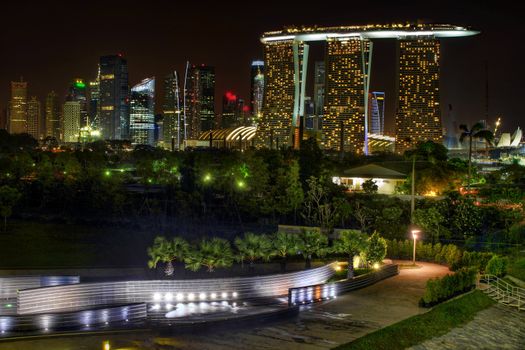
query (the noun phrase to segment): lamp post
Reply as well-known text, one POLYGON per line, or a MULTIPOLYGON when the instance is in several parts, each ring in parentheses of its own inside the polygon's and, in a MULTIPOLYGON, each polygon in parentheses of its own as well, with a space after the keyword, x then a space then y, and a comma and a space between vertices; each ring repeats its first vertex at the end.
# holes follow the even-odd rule
POLYGON ((416 255, 416 241, 418 236, 416 235, 421 231, 417 230, 411 230, 411 231, 413 238, 413 265, 415 265, 416 255))

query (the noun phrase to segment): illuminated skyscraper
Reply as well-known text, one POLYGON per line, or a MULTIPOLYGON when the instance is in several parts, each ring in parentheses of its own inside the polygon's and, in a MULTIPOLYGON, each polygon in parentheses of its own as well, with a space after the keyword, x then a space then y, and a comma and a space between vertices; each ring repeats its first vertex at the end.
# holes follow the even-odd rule
POLYGON ((164 90, 163 121, 163 141, 166 148, 173 149, 178 149, 183 140, 183 131, 180 127, 184 121, 181 118, 180 100, 179 81, 177 72, 175 70, 164 78, 164 90))
POLYGON ((100 129, 100 68, 99 66, 97 76, 95 80, 89 82, 89 109, 88 113, 89 117, 89 122, 92 128, 96 129, 100 129))
POLYGON ((276 40, 264 42, 265 82, 264 101, 262 115, 258 124, 256 138, 256 146, 273 148, 285 145, 298 147, 299 121, 303 115, 304 103, 304 90, 306 79, 302 79, 306 74, 308 51, 308 45, 300 41, 286 40, 276 40))
POLYGON ((27 132, 37 140, 40 139, 40 133, 41 111, 41 106, 40 102, 37 98, 33 96, 27 103, 27 132))
POLYGON ((8 131, 13 134, 16 133, 27 133, 27 82, 23 82, 22 80, 19 82, 11 82, 11 99, 9 105, 8 116, 9 118, 8 131))
POLYGON ((145 144, 154 146, 155 141, 154 137, 155 125, 155 115, 154 111, 155 105, 154 101, 155 97, 155 78, 151 77, 143 80, 131 89, 131 102, 130 125, 131 140, 133 144, 145 144))
POLYGON ((229 128, 239 126, 238 100, 237 96, 231 91, 227 91, 223 97, 222 111, 221 118, 221 128, 229 128))
POLYGON ((103 139, 129 139, 129 121, 130 117, 129 110, 129 99, 128 70, 127 61, 120 55, 104 56, 100 58, 100 123, 103 139))
POLYGON ((357 38, 345 38, 344 40, 338 39, 328 39, 326 46, 326 78, 323 125, 323 145, 326 150, 351 151, 357 153, 363 153, 365 144, 365 113, 367 102, 365 98, 368 94, 365 90, 365 78, 368 67, 371 42, 357 38))
POLYGON ((71 143, 78 142, 80 133, 81 111, 81 103, 78 101, 66 101, 63 107, 63 134, 64 142, 71 143))
POLYGON ((250 106, 251 112, 253 116, 253 122, 250 122, 250 124, 255 123, 260 119, 262 112, 263 101, 264 95, 264 61, 257 60, 252 62, 251 67, 251 85, 250 106))
POLYGON ((443 132, 441 120, 439 85, 440 61, 440 41, 432 37, 420 38, 412 40, 398 40, 398 47, 399 54, 398 71, 396 130, 396 152, 401 153, 415 146, 417 142, 430 140, 439 143, 443 142, 443 132))
POLYGON ((45 136, 54 137, 58 141, 62 141, 62 130, 60 110, 60 106, 57 95, 53 90, 46 96, 45 115, 45 125, 46 129, 45 136))
POLYGON ((81 116, 80 123, 81 127, 86 126, 88 119, 88 106, 87 91, 87 87, 83 79, 76 78, 69 87, 68 94, 66 97, 66 101, 76 101, 80 103, 81 112, 81 116))
POLYGON ((314 89, 314 98, 313 102, 314 102, 315 113, 318 117, 322 118, 324 111, 325 82, 326 77, 325 76, 325 61, 316 61, 315 64, 314 89))
POLYGON ((188 84, 186 100, 187 116, 187 133, 189 139, 197 139, 202 131, 211 130, 216 126, 215 109, 215 72, 214 67, 202 65, 199 66, 193 65, 188 72, 188 84))
POLYGON ((385 92, 373 92, 369 94, 369 115, 369 132, 374 134, 378 134, 380 135, 384 134, 384 122, 385 100, 385 92))

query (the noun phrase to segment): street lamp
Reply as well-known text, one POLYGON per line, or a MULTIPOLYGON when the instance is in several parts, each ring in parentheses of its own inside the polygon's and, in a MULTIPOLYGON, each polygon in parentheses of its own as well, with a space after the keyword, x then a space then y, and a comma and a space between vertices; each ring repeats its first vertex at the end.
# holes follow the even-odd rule
POLYGON ((412 235, 413 239, 413 265, 415 265, 416 255, 416 241, 418 237, 418 235, 416 234, 420 233, 420 230, 412 229, 414 230, 411 230, 412 235))

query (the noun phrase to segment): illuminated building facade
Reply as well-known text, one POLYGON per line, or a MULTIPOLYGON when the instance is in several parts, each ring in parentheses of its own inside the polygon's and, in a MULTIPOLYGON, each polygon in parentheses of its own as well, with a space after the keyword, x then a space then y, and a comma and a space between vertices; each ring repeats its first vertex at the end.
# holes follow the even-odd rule
POLYGON ((255 124, 260 118, 262 114, 263 101, 264 95, 264 61, 258 60, 254 60, 251 65, 251 94, 250 107, 253 118, 252 122, 248 122, 248 124, 255 124))
POLYGON ((165 147, 171 149, 171 150, 178 149, 183 139, 183 130, 180 128, 182 120, 181 119, 179 81, 177 72, 175 70, 164 78, 164 93, 163 118, 163 142, 165 147))
POLYGON ((60 106, 57 94, 53 90, 46 96, 45 113, 45 130, 46 128, 45 137, 54 137, 58 141, 62 141, 62 127, 60 110, 60 106))
POLYGON ((151 77, 143 80, 131 89, 131 103, 130 128, 131 140, 133 144, 145 144, 154 146, 155 140, 154 136, 155 128, 155 116, 154 111, 155 105, 154 101, 155 97, 155 78, 151 77))
POLYGON ((205 131, 213 129, 216 123, 215 112, 215 72, 214 67, 203 65, 198 66, 194 65, 189 69, 188 75, 186 97, 187 118, 186 121, 187 135, 188 139, 194 139, 198 138, 201 131, 205 131))
POLYGON ((320 118, 322 118, 324 111, 325 82, 325 61, 317 61, 315 62, 314 93, 314 101, 315 115, 320 118))
POLYGON ((439 84, 440 62, 440 41, 433 37, 426 37, 412 40, 398 40, 399 57, 397 78, 398 80, 396 124, 396 152, 401 153, 415 146, 417 142, 430 140, 439 143, 443 143, 443 132, 441 118, 439 84))
POLYGON ((241 118, 240 120, 242 110, 240 110, 239 102, 243 100, 237 98, 237 95, 230 91, 227 91, 223 97, 222 109, 221 120, 221 128, 232 128, 240 125, 241 118))
POLYGON ((100 61, 100 126, 103 138, 106 139, 116 140, 129 139, 129 99, 128 70, 127 61, 120 55, 101 56, 100 61))
POLYGON ((385 105, 385 92, 378 92, 374 91, 369 94, 369 128, 369 132, 378 135, 384 135, 384 127, 385 105))
POLYGON ((298 131, 299 123, 304 107, 304 89, 307 79, 300 79, 306 76, 306 72, 308 52, 308 45, 300 41, 286 40, 267 41, 264 46, 265 78, 264 99, 262 117, 259 121, 256 137, 256 147, 278 148, 285 145, 298 147, 298 131))
POLYGON ((351 151, 355 153, 363 153, 365 145, 365 97, 369 95, 365 91, 366 87, 364 83, 369 61, 371 42, 362 40, 358 37, 348 39, 328 39, 326 46, 326 80, 323 125, 323 139, 322 144, 325 149, 341 151, 351 151))
POLYGON ((79 141, 80 130, 81 124, 81 106, 80 102, 76 101, 66 101, 63 106, 63 134, 64 142, 69 143, 75 143, 79 141))
POLYGON ((100 68, 99 66, 97 76, 95 80, 89 82, 89 109, 88 113, 89 117, 89 126, 95 129, 100 129, 100 68))
POLYGON ((41 106, 40 102, 37 98, 33 96, 27 103, 27 133, 34 137, 36 140, 40 139, 40 133, 41 111, 41 106))
POLYGON ((468 28, 444 24, 389 24, 380 25, 325 27, 289 27, 284 30, 264 33, 261 39, 265 52, 265 93, 262 118, 258 125, 256 140, 257 147, 270 147, 279 142, 297 147, 299 143, 298 122, 304 115, 304 96, 308 55, 308 41, 324 41, 326 46, 324 66, 324 86, 322 82, 323 66, 318 64, 315 74, 314 99, 317 112, 323 105, 322 144, 325 149, 369 154, 368 147, 369 122, 373 108, 369 108, 369 102, 377 102, 379 114, 379 124, 374 125, 374 131, 384 132, 384 119, 379 102, 368 99, 371 74, 373 39, 397 39, 399 44, 398 108, 396 117, 398 152, 407 147, 403 140, 410 136, 413 141, 424 140, 442 141, 439 108, 439 39, 470 36, 480 33, 468 28))
POLYGON ((80 118, 81 127, 87 125, 89 117, 88 116, 88 106, 87 91, 87 87, 83 79, 77 78, 72 82, 69 88, 68 93, 66 97, 66 101, 76 101, 80 103, 81 112, 81 120, 80 118))
POLYGON ((19 81, 21 82, 11 82, 11 99, 9 104, 8 115, 8 131, 13 134, 16 133, 27 133, 27 82, 19 81))

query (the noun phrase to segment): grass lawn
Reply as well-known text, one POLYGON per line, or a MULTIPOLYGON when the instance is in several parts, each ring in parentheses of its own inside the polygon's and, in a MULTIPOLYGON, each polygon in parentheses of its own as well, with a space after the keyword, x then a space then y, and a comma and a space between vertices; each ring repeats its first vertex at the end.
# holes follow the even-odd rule
POLYGON ((425 340, 445 334, 454 328, 462 325, 473 319, 474 315, 478 312, 496 303, 480 291, 476 290, 457 299, 443 303, 435 307, 429 312, 419 315, 414 316, 369 334, 354 341, 335 348, 339 350, 354 349, 394 350, 399 349, 399 350, 422 343, 425 340))
POLYGON ((525 257, 511 257, 509 263, 508 270, 508 274, 519 279, 523 281, 525 281, 525 257))

